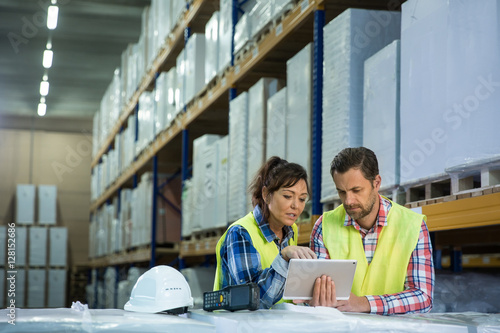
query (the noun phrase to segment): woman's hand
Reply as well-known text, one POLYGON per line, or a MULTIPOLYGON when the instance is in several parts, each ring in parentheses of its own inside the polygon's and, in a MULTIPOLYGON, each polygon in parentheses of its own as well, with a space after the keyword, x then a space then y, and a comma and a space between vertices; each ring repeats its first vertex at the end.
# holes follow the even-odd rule
POLYGON ((281 251, 281 254, 283 258, 287 261, 291 259, 317 259, 317 257, 315 253, 308 247, 299 246, 295 246, 291 245, 293 246, 288 246, 281 251))

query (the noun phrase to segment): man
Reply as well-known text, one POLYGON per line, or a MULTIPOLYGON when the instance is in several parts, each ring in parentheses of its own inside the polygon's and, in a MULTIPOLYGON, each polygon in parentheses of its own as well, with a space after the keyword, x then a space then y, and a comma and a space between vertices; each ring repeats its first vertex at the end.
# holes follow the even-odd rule
POLYGON ((311 235, 311 248, 320 259, 357 259, 357 267, 350 298, 346 301, 337 301, 335 297, 335 285, 329 277, 324 276, 317 278, 310 306, 332 306, 342 311, 384 314, 393 314, 427 312, 432 308, 432 300, 434 280, 434 271, 431 245, 425 217, 393 202, 378 193, 381 183, 377 159, 373 151, 363 147, 343 149, 333 160, 330 171, 337 189, 342 205, 332 211, 324 213, 316 222, 311 235))

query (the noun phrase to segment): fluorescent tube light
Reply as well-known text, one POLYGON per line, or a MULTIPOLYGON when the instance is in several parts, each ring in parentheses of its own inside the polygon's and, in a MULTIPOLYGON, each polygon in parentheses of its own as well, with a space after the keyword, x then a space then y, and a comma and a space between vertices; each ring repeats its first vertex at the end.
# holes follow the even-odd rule
POLYGON ((53 5, 52 5, 48 7, 47 18, 47 28, 51 30, 53 30, 57 27, 58 15, 58 7, 53 5))
POLYGON ((46 104, 44 103, 39 103, 38 106, 37 112, 39 116, 44 116, 46 113, 46 104))
POLYGON ((43 56, 43 67, 46 68, 50 68, 52 65, 53 55, 53 51, 51 50, 45 50, 43 56))
POLYGON ((43 96, 47 96, 49 91, 49 82, 47 81, 42 81, 40 84, 40 95, 43 96))

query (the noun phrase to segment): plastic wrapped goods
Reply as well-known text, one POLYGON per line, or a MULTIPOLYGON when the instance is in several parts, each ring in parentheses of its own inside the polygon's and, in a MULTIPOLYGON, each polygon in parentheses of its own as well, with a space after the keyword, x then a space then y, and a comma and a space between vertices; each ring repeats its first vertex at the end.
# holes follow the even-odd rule
POLYGON ((400 143, 399 128, 399 65, 400 41, 396 40, 365 61, 364 75, 363 128, 363 146, 373 150, 377 157, 382 182, 381 189, 391 189, 399 185, 399 163, 400 159, 399 152, 400 143))
POLYGON ((323 118, 322 151, 322 168, 321 201, 326 202, 336 197, 336 190, 330 174, 330 164, 336 154, 346 147, 355 147, 363 145, 363 97, 364 61, 395 40, 400 38, 401 14, 396 12, 367 10, 361 9, 347 9, 324 27, 323 118))

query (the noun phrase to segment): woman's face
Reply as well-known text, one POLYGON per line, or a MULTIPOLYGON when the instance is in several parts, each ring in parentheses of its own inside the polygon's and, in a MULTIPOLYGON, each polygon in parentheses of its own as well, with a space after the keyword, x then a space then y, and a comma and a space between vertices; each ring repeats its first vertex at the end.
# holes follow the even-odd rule
MULTIPOLYGON (((270 195, 267 201, 268 207, 270 214, 268 221, 272 229, 277 228, 281 228, 285 225, 289 226, 293 225, 304 209, 308 195, 306 183, 302 178, 293 187, 282 187, 270 195)), ((263 195, 267 194, 264 189, 263 195)))

